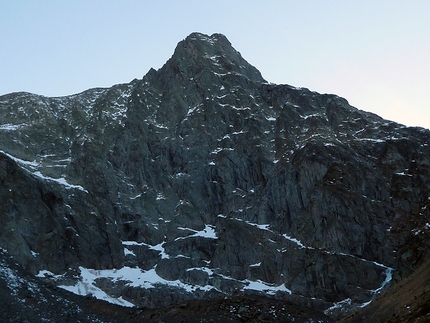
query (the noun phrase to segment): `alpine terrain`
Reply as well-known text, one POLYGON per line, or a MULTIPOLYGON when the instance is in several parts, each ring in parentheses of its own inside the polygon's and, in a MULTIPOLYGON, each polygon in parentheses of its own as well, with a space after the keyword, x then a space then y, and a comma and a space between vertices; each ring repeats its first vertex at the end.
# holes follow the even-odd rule
POLYGON ((80 94, 53 98, 27 93, 12 93, 0 97, 0 321, 5 322, 270 322, 335 322, 413 321, 430 319, 430 279, 426 269, 430 257, 430 130, 407 127, 350 106, 346 100, 335 95, 316 93, 304 88, 269 83, 231 45, 224 35, 193 33, 178 44, 172 56, 160 70, 152 69, 141 79, 107 88, 90 89, 80 94))

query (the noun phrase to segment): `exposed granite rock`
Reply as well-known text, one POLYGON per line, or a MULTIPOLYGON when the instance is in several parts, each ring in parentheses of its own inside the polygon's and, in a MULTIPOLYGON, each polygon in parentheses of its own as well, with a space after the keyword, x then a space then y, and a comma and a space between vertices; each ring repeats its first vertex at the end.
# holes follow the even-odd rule
MULTIPOLYGON (((352 107, 345 99, 290 86, 267 83, 256 69, 244 60, 223 35, 217 34, 210 36, 194 33, 179 43, 171 59, 158 71, 152 69, 141 79, 107 89, 94 89, 64 98, 48 98, 26 93, 16 93, 0 97, 0 224, 0 245, 34 274, 45 268, 58 276, 70 271, 80 280, 78 267, 97 269, 141 268, 142 273, 154 272, 162 283, 131 284, 127 277, 98 279, 95 285, 114 298, 121 297, 139 306, 156 307, 176 303, 183 299, 226 296, 252 291, 323 311, 334 316, 343 315, 369 301, 389 285, 392 273, 396 281, 409 275, 429 257, 429 249, 419 234, 429 229, 430 133, 427 129, 406 127, 352 107), (337 304, 345 309, 341 314, 335 313, 337 304)), ((57 285, 65 284, 66 278, 57 276, 57 285)))

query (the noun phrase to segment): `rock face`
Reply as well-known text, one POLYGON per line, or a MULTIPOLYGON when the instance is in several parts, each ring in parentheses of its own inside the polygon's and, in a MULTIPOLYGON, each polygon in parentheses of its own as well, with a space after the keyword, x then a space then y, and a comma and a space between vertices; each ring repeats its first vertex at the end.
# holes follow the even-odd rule
POLYGON ((26 93, 13 93, 0 97, 0 245, 22 265, 33 273, 53 281, 64 288, 84 295, 91 293, 122 305, 155 308, 188 299, 258 293, 318 310, 336 318, 368 303, 392 283, 409 275, 428 258, 430 163, 430 131, 420 128, 409 128, 352 107, 346 100, 335 95, 315 93, 303 88, 267 83, 256 68, 243 59, 224 36, 194 33, 179 43, 171 59, 158 71, 151 69, 142 79, 104 89, 92 89, 73 96, 49 98, 26 93))

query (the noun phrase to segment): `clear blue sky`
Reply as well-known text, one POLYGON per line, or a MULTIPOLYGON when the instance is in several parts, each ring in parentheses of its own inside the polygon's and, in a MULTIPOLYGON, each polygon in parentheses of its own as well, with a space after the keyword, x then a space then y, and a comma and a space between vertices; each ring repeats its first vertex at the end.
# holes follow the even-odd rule
POLYGON ((140 78, 151 68, 159 69, 171 55, 177 43, 193 31, 209 34, 217 32, 225 34, 245 59, 259 69, 267 81, 303 87, 322 93, 334 93, 346 98, 355 107, 407 125, 417 125, 430 128, 430 0, 337 0, 297 0, 261 1, 246 0, 213 1, 197 0, 168 1, 132 0, 40 0, 36 1, 0 0, 0 95, 17 91, 24 91, 50 96, 61 96, 77 93, 92 87, 106 87, 140 78))

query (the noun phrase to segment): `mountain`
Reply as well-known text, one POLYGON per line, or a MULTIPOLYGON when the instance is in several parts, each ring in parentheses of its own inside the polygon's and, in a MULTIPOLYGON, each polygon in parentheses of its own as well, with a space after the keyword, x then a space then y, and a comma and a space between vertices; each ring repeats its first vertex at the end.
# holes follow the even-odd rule
POLYGON ((0 97, 0 246, 31 278, 77 294, 100 299, 122 306, 150 311, 173 308, 182 313, 193 304, 208 311, 191 310, 206 318, 209 310, 231 307, 223 317, 252 320, 274 320, 287 310, 296 319, 314 318, 324 322, 360 315, 381 294, 407 279, 430 259, 429 189, 430 185, 430 130, 407 127, 350 106, 346 100, 335 95, 320 94, 307 89, 269 83, 231 45, 225 36, 193 33, 178 44, 172 57, 157 71, 152 69, 141 79, 107 88, 91 89, 76 95, 52 98, 26 93, 12 93, 0 97), (273 304, 279 311, 249 312, 254 304, 273 304))

